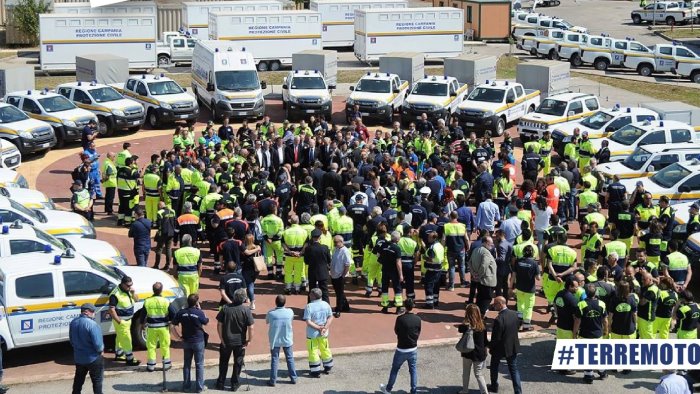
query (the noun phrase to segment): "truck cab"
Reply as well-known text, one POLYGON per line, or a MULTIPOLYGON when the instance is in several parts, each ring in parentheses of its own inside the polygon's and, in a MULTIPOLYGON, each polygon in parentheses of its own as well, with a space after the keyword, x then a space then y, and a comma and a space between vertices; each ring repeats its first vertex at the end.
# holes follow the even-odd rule
POLYGON ((640 24, 643 22, 650 22, 665 23, 670 26, 687 23, 691 21, 694 15, 693 9, 683 8, 678 2, 662 1, 658 1, 648 5, 642 9, 638 9, 631 12, 631 18, 634 24, 640 24))
POLYGON ((522 141, 541 138, 545 130, 552 132, 554 128, 568 122, 572 122, 588 116, 600 108, 599 100, 595 95, 582 93, 564 93, 546 97, 535 111, 525 115, 521 118, 518 124, 518 132, 522 141))
POLYGON ((366 72, 355 85, 350 87, 351 93, 346 102, 345 110, 348 123, 353 123, 350 118, 355 111, 355 106, 358 106, 363 117, 380 119, 384 124, 390 125, 393 121, 393 116, 394 112, 400 112, 408 92, 409 85, 408 81, 400 80, 399 75, 388 73, 376 73, 366 72))
POLYGON ((654 203, 658 202, 661 196, 667 196, 672 204, 695 201, 700 192, 700 160, 694 159, 690 161, 682 161, 671 164, 661 170, 650 176, 622 179, 621 182, 628 190, 634 190, 636 186, 637 182, 642 182, 646 191, 651 194, 654 203))
POLYGON ((592 64, 594 68, 601 71, 605 71, 611 66, 620 66, 622 62, 622 56, 614 56, 612 51, 617 40, 610 38, 609 35, 604 34, 599 36, 589 36, 587 42, 579 47, 579 55, 583 64, 592 64))
POLYGON ((684 55, 693 54, 690 50, 683 46, 667 44, 660 44, 654 45, 648 48, 640 44, 636 45, 631 44, 629 50, 624 53, 623 64, 624 67, 634 69, 642 76, 649 76, 655 73, 671 72, 676 66, 676 54, 680 53, 684 55))
POLYGON ((478 85, 459 106, 456 114, 464 130, 490 130, 494 135, 499 136, 503 134, 507 125, 516 122, 527 113, 534 111, 540 103, 540 94, 539 90, 524 89, 521 84, 507 81, 487 81, 487 83, 478 85))
POLYGON ((566 32, 565 30, 557 29, 549 29, 541 36, 523 36, 518 43, 518 48, 527 52, 534 56, 543 56, 548 58, 551 60, 558 60, 559 58, 556 49, 556 43, 562 40, 566 32))
POLYGON ((111 86, 97 83, 93 81, 92 83, 74 82, 59 85, 56 89, 57 93, 72 101, 79 107, 92 112, 97 116, 97 128, 100 135, 111 136, 116 130, 127 129, 133 132, 138 131, 144 122, 145 116, 143 105, 124 96, 111 86))
POLYGON ((700 83, 700 58, 693 52, 690 49, 682 47, 676 47, 674 54, 675 64, 671 71, 672 73, 688 78, 691 82, 700 83))
POLYGON ((621 179, 635 178, 640 177, 650 176, 674 163, 685 161, 689 161, 700 158, 700 144, 683 142, 684 143, 676 143, 657 145, 649 145, 639 146, 628 156, 622 161, 611 162, 597 165, 596 169, 605 179, 605 183, 608 184, 612 182, 612 178, 616 175, 621 179))
POLYGON ((15 103, 21 103, 21 98, 12 99, 13 103, 0 103, 0 139, 2 146, 2 167, 13 169, 19 166, 21 162, 21 155, 41 151, 47 151, 56 144, 56 139, 54 131, 50 124, 40 120, 33 119, 23 112, 19 108, 15 103))
POLYGON ((318 71, 310 70, 294 70, 289 72, 283 81, 282 92, 283 107, 285 110, 285 116, 287 120, 300 119, 305 119, 311 115, 323 115, 327 121, 332 119, 332 101, 331 90, 335 89, 335 85, 328 85, 322 73, 318 71))
POLYGON ((438 119, 443 119, 448 122, 451 114, 455 113, 460 104, 466 96, 468 85, 459 83, 456 78, 448 76, 426 76, 414 83, 402 109, 402 114, 401 118, 403 123, 408 124, 422 118, 421 117, 424 112, 432 122, 438 119))
POLYGON ((195 124, 199 113, 199 107, 195 99, 173 80, 162 75, 145 75, 133 76, 127 79, 126 83, 113 85, 118 91, 143 105, 146 112, 146 121, 151 128, 157 128, 163 125, 179 121, 184 121, 189 125, 195 124))
POLYGON ((588 29, 578 26, 576 26, 560 18, 552 17, 546 15, 535 13, 531 13, 524 16, 521 21, 514 23, 512 33, 514 37, 531 36, 540 36, 544 35, 544 31, 550 29, 558 29, 576 32, 587 33, 588 29))
POLYGON ((80 306, 84 303, 92 303, 96 306, 95 320, 105 335, 114 334, 114 329, 108 310, 109 295, 125 275, 133 279, 133 287, 139 299, 134 306, 135 313, 131 327, 132 340, 137 347, 145 347, 145 328, 140 318, 143 313, 143 300, 151 296, 153 283, 157 281, 163 283, 163 296, 173 303, 176 310, 186 305, 184 293, 173 278, 161 271, 150 268, 132 266, 106 267, 93 259, 76 253, 69 248, 61 254, 38 252, 29 253, 3 258, 0 262, 0 275, 3 285, 0 292, 0 336, 8 350, 24 348, 69 340, 69 326, 71 321, 80 314, 80 306))
POLYGON ((573 67, 579 67, 583 64, 580 55, 580 50, 581 46, 586 46, 589 34, 573 32, 567 32, 561 41, 557 42, 556 47, 558 56, 562 60, 568 60, 573 67))
POLYGON ((43 141, 40 149, 50 148, 55 135, 57 147, 63 147, 68 141, 80 141, 82 134, 82 129, 92 120, 97 120, 93 113, 77 107, 73 102, 54 92, 45 89, 40 91, 36 90, 31 90, 8 93, 5 97, 5 102, 23 110, 29 117, 49 123, 54 130, 54 135, 42 130, 41 135, 36 136, 43 141))
POLYGON ((184 34, 179 32, 163 32, 163 41, 157 41, 156 46, 158 63, 159 67, 181 64, 190 64, 192 60, 193 52, 197 39, 192 37, 187 33, 184 34))

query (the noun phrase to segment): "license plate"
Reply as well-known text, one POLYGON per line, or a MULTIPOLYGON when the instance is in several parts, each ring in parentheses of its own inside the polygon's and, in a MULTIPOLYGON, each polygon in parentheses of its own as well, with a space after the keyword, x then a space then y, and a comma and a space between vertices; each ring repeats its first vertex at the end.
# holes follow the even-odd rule
POLYGON ((50 143, 45 143, 40 146, 42 148, 48 148, 50 145, 50 143))
POLYGON ((187 119, 188 117, 188 115, 178 115, 178 118, 183 119, 187 119))
POLYGON ((317 111, 313 110, 307 110, 304 112, 311 114, 315 113, 317 111))
POLYGON ((134 125, 138 125, 139 123, 139 121, 133 121, 129 124, 134 125))
POLYGON ((470 122, 466 122, 466 124, 465 122, 466 126, 472 127, 476 125, 475 124, 470 122))
POLYGON ((247 112, 243 111, 241 111, 237 113, 239 116, 246 116, 247 114, 247 112))
POLYGON ((369 116, 369 113, 367 112, 361 112, 361 115, 364 116, 369 116))

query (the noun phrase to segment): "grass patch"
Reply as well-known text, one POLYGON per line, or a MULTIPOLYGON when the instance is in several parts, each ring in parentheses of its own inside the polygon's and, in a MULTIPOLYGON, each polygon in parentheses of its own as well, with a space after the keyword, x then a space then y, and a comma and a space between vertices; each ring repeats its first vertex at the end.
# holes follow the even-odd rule
POLYGON ((0 51, 0 59, 12 57, 17 55, 17 52, 15 51, 0 51))
POLYGON ((497 62, 497 68, 496 72, 499 79, 515 79, 517 66, 520 62, 519 58, 512 56, 504 55, 500 56, 497 62))
POLYGON ((629 80, 605 76, 592 75, 572 72, 572 76, 576 77, 580 77, 635 93, 655 98, 664 101, 679 101, 696 106, 700 106, 700 89, 678 86, 667 84, 661 85, 657 83, 629 80))
POLYGON ((700 37, 700 27, 691 30, 687 28, 670 30, 661 31, 659 32, 669 38, 676 39, 692 38, 696 38, 700 37))

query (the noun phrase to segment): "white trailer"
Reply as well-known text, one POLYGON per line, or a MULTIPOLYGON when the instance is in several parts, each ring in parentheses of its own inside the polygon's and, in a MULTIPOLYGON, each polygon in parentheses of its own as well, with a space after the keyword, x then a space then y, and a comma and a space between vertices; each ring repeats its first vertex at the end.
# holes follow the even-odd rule
POLYGON ((209 39, 218 40, 232 41, 231 47, 236 51, 250 52, 254 57, 258 71, 279 70, 282 65, 291 65, 294 53, 306 50, 321 50, 321 18, 320 13, 313 11, 258 11, 254 12, 245 12, 219 13, 209 12, 209 39))
POLYGON ((126 14, 153 15, 157 15, 157 7, 154 1, 128 1, 120 3, 96 7, 92 8, 90 2, 61 3, 53 2, 53 14, 116 14, 121 15, 126 14))
POLYGON ((208 25, 210 12, 241 12, 264 11, 279 11, 283 9, 283 5, 280 1, 274 0, 270 0, 248 1, 245 0, 241 1, 182 2, 182 8, 183 28, 190 33, 192 37, 202 40, 207 40, 209 37, 209 29, 208 25))
POLYGON ((381 56, 395 51, 399 48, 406 48, 415 52, 424 53, 426 58, 443 58, 456 57, 462 54, 464 35, 464 13, 461 9, 445 7, 425 7, 388 10, 356 10, 354 27, 355 33, 355 43, 354 48, 355 56, 360 60, 365 62, 376 61, 381 56))
POLYGON ((354 26, 355 10, 362 9, 385 9, 408 8, 407 0, 386 0, 379 2, 375 0, 312 0, 310 3, 310 10, 321 12, 322 28, 322 44, 324 48, 335 47, 348 47, 354 45, 354 26))
POLYGON ((156 67, 156 15, 124 14, 115 15, 99 14, 41 14, 39 18, 40 28, 40 60, 41 70, 76 70, 76 56, 101 53, 128 54, 129 68, 138 69, 148 69, 156 67))

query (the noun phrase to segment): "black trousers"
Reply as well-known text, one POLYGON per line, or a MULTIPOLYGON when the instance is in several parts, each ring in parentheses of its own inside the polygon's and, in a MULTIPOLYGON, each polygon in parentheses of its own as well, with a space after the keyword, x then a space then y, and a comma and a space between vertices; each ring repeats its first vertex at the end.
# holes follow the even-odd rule
POLYGON ((397 269, 391 270, 382 270, 382 274, 381 289, 382 295, 386 295, 388 298, 389 292, 389 283, 390 281, 394 292, 394 298, 397 295, 402 295, 402 285, 399 279, 399 275, 397 269))
POLYGON ((233 371, 231 377, 231 384, 233 385, 239 383, 239 378, 244 365, 245 347, 241 346, 229 346, 222 343, 219 351, 220 355, 219 362, 219 375, 217 379, 217 384, 223 385, 225 382, 226 376, 228 372, 229 361, 233 353, 233 371))
POLYGON ((87 364, 76 364, 76 368, 74 378, 72 392, 74 394, 80 394, 88 373, 89 373, 93 388, 93 394, 102 394, 102 388, 104 376, 104 365, 102 356, 99 356, 93 363, 87 364))
POLYGON ((510 274, 508 274, 504 276, 497 276, 497 285, 495 289, 495 295, 497 296, 501 296, 505 297, 507 302, 508 296, 508 287, 509 283, 508 279, 510 274))
POLYGON ((113 213, 113 205, 115 197, 116 191, 116 187, 107 187, 105 190, 104 203, 105 211, 108 215, 113 213))
POLYGON ((319 288, 322 293, 322 300, 330 304, 329 298, 328 285, 328 279, 323 279, 321 280, 317 279, 316 275, 310 272, 309 273, 308 281, 309 283, 309 290, 315 288, 319 288))
POLYGON ((118 190, 118 195, 119 205, 118 212, 120 215, 131 216, 131 210, 129 207, 129 200, 131 199, 131 195, 130 191, 118 190))
POLYGON ((482 315, 484 317, 490 305, 493 297, 494 288, 492 287, 486 286, 480 283, 478 286, 476 297, 476 303, 482 315))
POLYGON ((331 278, 331 282, 335 293, 336 305, 335 312, 345 312, 349 311, 349 304, 345 295, 344 288, 344 277, 340 276, 342 277, 336 278, 331 278))
POLYGON ((415 299, 415 272, 413 264, 402 264, 402 270, 404 281, 403 287, 405 288, 406 292, 406 297, 408 298, 415 299))

